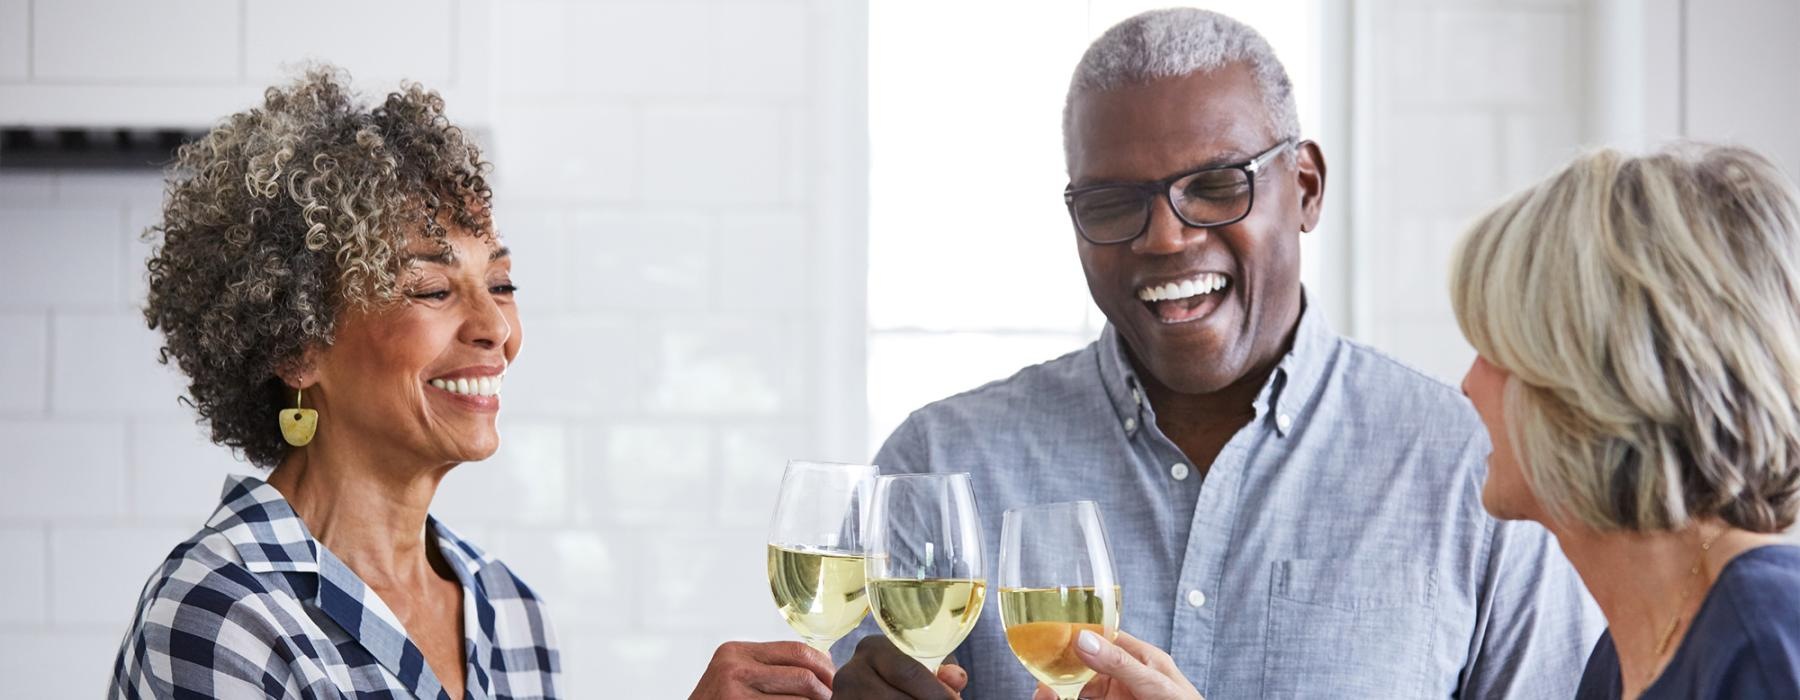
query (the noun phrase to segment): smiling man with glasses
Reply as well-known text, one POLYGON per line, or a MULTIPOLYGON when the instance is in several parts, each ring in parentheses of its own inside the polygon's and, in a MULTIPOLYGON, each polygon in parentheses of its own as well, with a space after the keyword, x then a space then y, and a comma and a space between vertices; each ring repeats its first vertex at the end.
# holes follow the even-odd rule
MULTIPOLYGON (((988 533, 999 533, 1001 512, 1020 505, 1086 499, 1100 502, 1125 599, 1121 628, 1168 654, 1131 644, 1164 682, 1138 687, 1145 673, 1114 676, 1141 698, 1209 697, 1570 698, 1599 623, 1569 564, 1536 525, 1497 522, 1483 512, 1479 496, 1490 446, 1475 413, 1456 390, 1334 333, 1308 304, 1300 280, 1300 238, 1318 223, 1327 171, 1320 145, 1301 138, 1288 76, 1264 40, 1249 27, 1216 13, 1178 8, 1141 14, 1110 29, 1087 50, 1072 79, 1063 126, 1070 183, 1064 194, 1089 292, 1110 323, 1094 345, 914 412, 875 457, 885 473, 971 471, 988 533)), ((868 625, 839 646, 835 692, 842 697, 1028 698, 1036 683, 1010 655, 998 615, 987 614, 937 679, 896 650, 868 625)))

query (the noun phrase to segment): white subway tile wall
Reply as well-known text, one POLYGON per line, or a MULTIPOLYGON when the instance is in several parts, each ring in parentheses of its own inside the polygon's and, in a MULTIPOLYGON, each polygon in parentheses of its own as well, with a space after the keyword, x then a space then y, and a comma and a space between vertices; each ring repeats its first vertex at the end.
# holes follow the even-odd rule
POLYGON ((0 80, 16 80, 28 78, 30 72, 30 0, 0 0, 0 80))
POLYGON ((30 43, 32 50, 31 77, 78 83, 130 82, 139 80, 230 81, 239 75, 239 32, 242 3, 237 0, 173 0, 155 3, 119 2, 115 0, 63 0, 48 2, 31 2, 30 43))
POLYGON ((26 626, 39 626, 47 622, 49 606, 48 581, 43 572, 48 569, 48 555, 47 532, 42 526, 0 526, 0 551, 14 561, 14 570, 28 574, 0 577, 0 624, 26 626))
MULTIPOLYGON (((1368 90, 1357 98, 1368 105, 1366 142, 1357 142, 1357 169, 1333 171, 1337 178, 1372 174, 1353 183, 1358 205, 1366 210, 1353 245, 1360 249, 1354 274, 1365 311, 1358 337, 1441 379, 1457 385, 1474 355, 1457 328, 1447 297, 1449 261, 1455 241, 1481 211, 1545 175, 1581 150, 1584 120, 1586 4, 1578 1, 1532 2, 1504 0, 1446 3, 1429 0, 1382 0, 1358 5, 1364 21, 1384 40, 1367 42, 1368 90)), ((1329 157, 1337 146, 1324 144, 1329 157)))
MULTIPOLYGON (((144 4, 119 0, 0 0, 0 79, 55 85, 270 84, 306 58, 348 66, 364 94, 377 95, 402 78, 489 86, 474 95, 492 105, 449 103, 450 114, 491 115, 475 124, 494 164, 498 227, 514 254, 526 340, 507 382, 502 449, 493 459, 456 468, 441 487, 434 510, 457 530, 506 560, 547 598, 565 640, 571 697, 685 698, 717 644, 728 639, 792 639, 767 596, 763 531, 786 458, 866 460, 860 435, 849 453, 818 429, 825 414, 861 416, 861 391, 835 390, 835 375, 816 366, 821 342, 860 343, 863 312, 825 314, 833 294, 813 271, 826 263, 861 270, 862 260, 828 260, 823 236, 865 236, 864 230, 823 230, 822 174, 849 171, 817 126, 835 101, 864 98, 827 89, 828 47, 849 46, 827 32, 863 31, 836 0, 660 3, 514 2, 283 3, 207 0, 144 4), (463 50, 471 34, 493 43, 481 52, 463 50)), ((154 173, 0 173, 0 398, 0 554, 15 564, 0 585, 0 671, 11 697, 88 697, 100 692, 140 587, 156 563, 209 516, 226 473, 257 473, 211 441, 178 399, 185 382, 156 361, 157 338, 142 321, 144 230, 159 218, 160 180, 154 173)))
POLYGON ((438 86, 449 80, 455 65, 452 58, 455 14, 440 0, 388 0, 373 3, 356 0, 310 0, 304 3, 247 1, 243 6, 243 49, 251 80, 277 81, 291 74, 292 69, 311 61, 326 60, 348 66, 380 66, 357 74, 360 80, 389 82, 407 79, 438 86))
POLYGON ((49 347, 48 342, 48 315, 43 313, 21 313, 7 312, 0 316, 0 365, 0 386, 8 387, 8 391, 0 392, 0 416, 21 415, 41 415, 47 403, 49 347))

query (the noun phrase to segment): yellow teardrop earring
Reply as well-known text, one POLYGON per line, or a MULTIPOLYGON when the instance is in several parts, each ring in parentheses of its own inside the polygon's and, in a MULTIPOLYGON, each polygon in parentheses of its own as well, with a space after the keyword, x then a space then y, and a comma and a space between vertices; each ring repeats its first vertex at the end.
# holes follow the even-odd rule
POLYGON ((318 417, 318 410, 301 407, 303 391, 296 389, 296 407, 279 411, 279 424, 284 438, 288 444, 297 447, 305 446, 311 442, 316 432, 318 417))

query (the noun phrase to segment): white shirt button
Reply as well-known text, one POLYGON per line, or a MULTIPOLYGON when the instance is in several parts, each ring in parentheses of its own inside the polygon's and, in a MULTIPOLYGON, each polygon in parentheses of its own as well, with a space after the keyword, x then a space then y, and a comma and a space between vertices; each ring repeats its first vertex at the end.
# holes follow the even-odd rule
POLYGON ((1173 478, 1177 480, 1184 480, 1190 474, 1190 468, 1184 463, 1176 463, 1170 466, 1170 473, 1173 478))
POLYGON ((1134 388, 1131 393, 1135 403, 1140 404, 1140 406, 1142 402, 1142 398, 1140 390, 1134 388))
POLYGON ((1278 414, 1276 421, 1278 429, 1285 432, 1291 429, 1292 425, 1292 418, 1287 414, 1278 414))
POLYGON ((1205 595, 1201 591, 1197 590, 1190 590, 1187 594, 1187 601, 1190 606, 1196 608, 1202 607, 1205 603, 1206 599, 1205 595))
POLYGON ((1134 431, 1137 426, 1137 422, 1135 418, 1131 417, 1127 417, 1123 423, 1123 427, 1127 432, 1134 431))

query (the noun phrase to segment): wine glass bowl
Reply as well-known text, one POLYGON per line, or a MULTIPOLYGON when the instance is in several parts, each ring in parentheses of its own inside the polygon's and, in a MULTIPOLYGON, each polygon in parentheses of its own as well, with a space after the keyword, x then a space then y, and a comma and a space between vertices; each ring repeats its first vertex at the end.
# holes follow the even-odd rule
POLYGON ((1025 668, 1064 700, 1073 700, 1094 673, 1074 652, 1079 633, 1089 631, 1113 640, 1118 630, 1122 594, 1097 505, 1089 500, 1010 509, 1003 514, 998 578, 1000 611, 1009 646, 1025 668))
POLYGON ((867 582, 871 609, 880 628, 899 649, 935 672, 941 663, 965 639, 978 620, 987 594, 981 525, 969 477, 966 473, 884 476, 877 479, 868 530, 867 582))
POLYGON ((786 469, 770 529, 768 552, 768 570, 772 595, 783 618, 807 644, 828 654, 831 644, 855 628, 869 611, 865 582, 865 552, 864 523, 878 470, 875 466, 791 461, 786 469))

